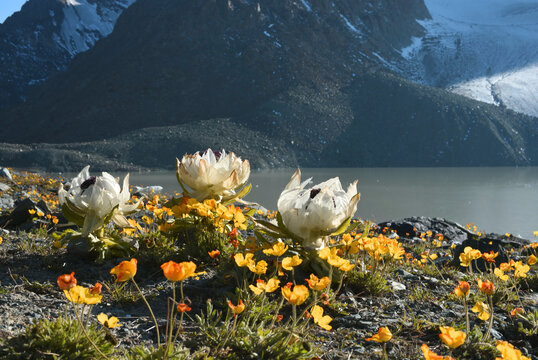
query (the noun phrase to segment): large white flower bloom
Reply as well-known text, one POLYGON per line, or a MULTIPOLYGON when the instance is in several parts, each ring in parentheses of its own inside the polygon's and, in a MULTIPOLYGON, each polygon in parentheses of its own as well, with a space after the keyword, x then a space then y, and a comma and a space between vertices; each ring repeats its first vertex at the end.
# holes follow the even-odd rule
POLYGON ((177 176, 178 180, 182 186, 187 185, 192 191, 187 191, 187 195, 201 201, 210 198, 226 200, 235 197, 238 190, 246 184, 250 174, 250 165, 248 160, 241 161, 241 158, 236 156, 233 152, 227 153, 223 150, 220 152, 215 152, 209 149, 201 154, 198 152, 193 155, 184 155, 181 161, 176 159, 177 176))
POLYGON ((61 184, 58 194, 59 201, 65 216, 71 221, 83 227, 82 232, 83 236, 87 236, 90 233, 102 227, 106 219, 110 219, 122 226, 129 226, 127 221, 123 216, 123 214, 135 211, 139 204, 127 204, 131 196, 129 190, 129 174, 126 175, 123 181, 123 188, 120 188, 118 180, 108 173, 104 171, 101 176, 89 176, 89 164, 71 181, 69 190, 67 192, 61 184))
POLYGON ((301 183, 301 173, 299 168, 293 175, 279 198, 277 206, 285 227, 296 236, 304 240, 303 246, 308 249, 319 249, 324 247, 323 237, 335 231, 347 219, 355 214, 360 195, 357 191, 357 180, 348 186, 348 190, 344 191, 337 176, 310 188, 304 188, 311 182, 311 178, 301 183))

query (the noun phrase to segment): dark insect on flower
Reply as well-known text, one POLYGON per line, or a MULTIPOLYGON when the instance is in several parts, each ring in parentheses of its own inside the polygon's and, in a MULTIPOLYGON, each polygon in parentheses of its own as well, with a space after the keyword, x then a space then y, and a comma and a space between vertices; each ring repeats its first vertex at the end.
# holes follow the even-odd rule
POLYGON ((222 154, 220 151, 216 151, 209 149, 208 149, 203 152, 202 156, 206 154, 208 151, 212 151, 214 155, 216 160, 218 161, 220 158, 222 154))
POLYGON ((321 189, 312 189, 310 192, 310 199, 312 199, 318 194, 321 192, 321 189))
POLYGON ((96 182, 96 178, 97 177, 93 176, 84 181, 80 186, 82 190, 85 190, 89 188, 90 186, 95 184, 96 182))

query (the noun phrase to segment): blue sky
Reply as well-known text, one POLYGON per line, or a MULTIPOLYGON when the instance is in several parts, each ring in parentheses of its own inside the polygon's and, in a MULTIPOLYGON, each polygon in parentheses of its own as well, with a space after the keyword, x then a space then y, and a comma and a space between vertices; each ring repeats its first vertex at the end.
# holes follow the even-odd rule
POLYGON ((27 0, 0 0, 0 23, 3 23, 6 18, 16 11, 18 11, 26 1, 27 0))

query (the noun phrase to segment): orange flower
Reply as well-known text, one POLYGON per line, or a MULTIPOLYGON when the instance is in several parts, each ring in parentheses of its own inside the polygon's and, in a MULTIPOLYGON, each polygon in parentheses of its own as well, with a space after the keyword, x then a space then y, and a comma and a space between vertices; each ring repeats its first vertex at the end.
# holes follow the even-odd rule
POLYGON ((449 356, 444 357, 433 352, 429 350, 429 348, 426 344, 422 344, 421 349, 423 353, 425 360, 453 360, 453 358, 449 356))
POLYGON ((333 320, 330 316, 326 315, 324 317, 323 312, 324 312, 323 308, 317 305, 315 305, 311 310, 311 316, 313 317, 314 323, 318 324, 319 326, 328 331, 332 330, 332 326, 328 324, 333 320))
POLYGON ((320 279, 313 274, 311 274, 309 279, 305 279, 312 290, 320 291, 325 289, 329 284, 330 283, 330 279, 326 276, 320 279))
POLYGON ((453 349, 459 347, 464 343, 466 336, 465 332, 455 330, 454 328, 445 326, 439 328, 441 332, 439 335, 440 339, 442 340, 444 344, 453 349))
POLYGON ((521 314, 525 313, 525 310, 524 309, 520 307, 518 307, 514 308, 511 312, 512 317, 513 316, 518 316, 516 315, 521 314))
POLYGON ((299 305, 303 304, 309 295, 308 288, 303 285, 298 285, 294 286, 293 290, 291 290, 293 283, 289 283, 282 287, 281 290, 283 297, 289 302, 295 305, 299 305))
POLYGON ((377 330, 379 331, 371 337, 364 340, 369 341, 375 341, 381 343, 387 342, 392 338, 392 334, 390 331, 388 327, 381 327, 377 330))
POLYGON ((89 292, 92 294, 100 294, 102 289, 102 284, 101 284, 98 282, 96 282, 94 286, 89 288, 89 292))
POLYGON ((482 253, 482 258, 488 262, 495 262, 494 258, 495 259, 498 255, 498 252, 491 251, 488 253, 482 253))
POLYGON ((123 261, 118 265, 111 270, 109 274, 115 274, 117 277, 116 282, 124 282, 129 280, 133 278, 137 271, 137 260, 134 258, 129 261, 123 261))
POLYGON ((454 292, 458 297, 462 298, 467 297, 468 294, 470 290, 470 285, 468 282, 464 281, 460 281, 458 287, 457 286, 454 290, 454 292))
POLYGON ((167 279, 172 282, 183 281, 188 278, 192 276, 195 272, 196 268, 196 264, 193 262, 184 262, 178 263, 170 261, 161 265, 164 275, 167 279))
POLYGON ((236 316, 244 311, 245 307, 245 305, 242 300, 240 300, 238 305, 233 305, 231 301, 228 300, 228 304, 234 315, 235 316, 236 316))
POLYGON ((213 251, 208 252, 209 256, 213 259, 215 259, 219 257, 220 255, 220 251, 218 250, 211 250, 213 251))
POLYGON ((532 265, 531 266, 537 263, 538 259, 537 258, 535 255, 530 255, 528 259, 528 265, 532 265))
POLYGON ((74 276, 74 272, 70 273, 72 274, 66 274, 58 276, 57 283, 61 290, 68 290, 72 288, 77 284, 77 280, 74 276))
POLYGON ((479 277, 477 280, 478 287, 480 291, 487 295, 491 295, 494 293, 495 289, 495 288, 494 284, 489 281, 485 281, 483 282, 479 277))
POLYGON ((179 303, 177 306, 177 311, 180 312, 186 312, 191 311, 191 309, 187 304, 183 303, 179 303))

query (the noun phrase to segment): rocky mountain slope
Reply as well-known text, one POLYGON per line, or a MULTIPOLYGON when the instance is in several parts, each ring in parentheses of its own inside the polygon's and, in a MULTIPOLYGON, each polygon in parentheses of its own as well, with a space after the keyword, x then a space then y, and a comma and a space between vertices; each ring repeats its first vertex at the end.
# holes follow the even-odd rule
POLYGON ((533 118, 437 89, 419 85, 390 73, 391 60, 401 56, 399 49, 409 46, 413 37, 421 37, 425 32, 415 19, 427 20, 429 15, 423 1, 372 0, 360 2, 345 0, 330 2, 320 0, 282 1, 213 0, 205 2, 153 0, 138 0, 123 13, 111 35, 101 40, 90 50, 77 56, 67 70, 39 86, 30 102, 1 112, 0 161, 34 167, 78 168, 79 164, 93 159, 104 166, 161 168, 173 166, 173 157, 208 147, 225 147, 251 159, 254 166, 344 166, 521 165, 536 164, 538 157, 536 138, 538 132, 533 118), (6 143, 24 143, 29 145, 15 146, 6 143), (35 143, 55 143, 59 145, 40 145, 35 143))
POLYGON ((24 4, 20 12, 15 13, 0 25, 0 100, 0 109, 27 100, 29 93, 34 86, 43 82, 53 74, 65 70, 76 54, 89 50, 100 39, 111 34, 118 16, 136 0, 30 0, 24 4))

